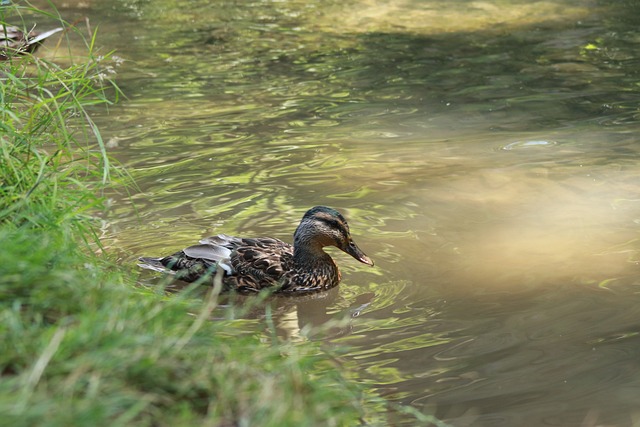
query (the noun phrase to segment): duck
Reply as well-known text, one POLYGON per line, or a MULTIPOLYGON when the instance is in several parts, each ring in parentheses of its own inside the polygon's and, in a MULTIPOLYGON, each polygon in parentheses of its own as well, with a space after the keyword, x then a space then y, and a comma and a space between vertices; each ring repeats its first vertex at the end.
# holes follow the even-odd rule
POLYGON ((58 32, 63 30, 63 28, 56 28, 43 33, 39 33, 33 30, 26 32, 18 27, 2 25, 0 28, 0 61, 7 60, 18 54, 33 53, 45 39, 58 32))
POLYGON ((293 245, 278 239, 269 237, 245 238, 230 236, 223 234, 201 239, 197 245, 190 246, 171 255, 157 258, 141 257, 138 265, 142 268, 168 273, 185 282, 194 282, 199 280, 213 284, 221 281, 222 291, 236 291, 242 293, 250 293, 268 289, 278 293, 307 293, 328 290, 337 286, 341 279, 341 273, 331 256, 322 249, 328 246, 334 246, 366 265, 374 266, 374 262, 360 249, 351 236, 348 224, 343 215, 333 208, 322 206, 316 206, 306 211, 293 235, 293 245))

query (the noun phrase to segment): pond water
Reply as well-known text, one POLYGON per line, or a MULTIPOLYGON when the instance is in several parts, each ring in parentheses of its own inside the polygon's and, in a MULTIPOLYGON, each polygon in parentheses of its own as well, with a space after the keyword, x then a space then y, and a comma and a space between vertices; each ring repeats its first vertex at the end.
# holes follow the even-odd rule
MULTIPOLYGON (((114 195, 107 245, 122 254, 122 263, 133 264, 139 255, 162 255, 219 232, 247 236, 269 235, 290 241, 297 222, 309 207, 324 203, 345 213, 358 244, 377 264, 371 269, 336 251, 331 251, 344 273, 339 289, 319 299, 282 301, 274 316, 280 334, 299 340, 310 339, 300 331, 341 315, 349 319, 314 339, 352 347, 343 360, 351 375, 389 399, 437 416, 452 426, 631 426, 640 420, 640 148, 638 137, 640 118, 640 10, 638 2, 578 1, 427 1, 409 0, 190 2, 183 1, 121 2, 67 2, 60 11, 68 21, 87 15, 99 29, 99 43, 123 58, 116 80, 128 99, 93 116, 110 144, 113 155, 128 167, 139 188, 130 196, 114 195)), ((393 425, 412 425, 412 418, 396 414, 393 425)))

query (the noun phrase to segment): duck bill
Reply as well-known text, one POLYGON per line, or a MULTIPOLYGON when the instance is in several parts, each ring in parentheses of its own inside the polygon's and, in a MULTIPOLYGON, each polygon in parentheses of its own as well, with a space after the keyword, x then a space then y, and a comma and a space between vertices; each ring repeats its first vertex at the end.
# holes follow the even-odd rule
POLYGON ((374 263, 367 255, 363 254, 365 253, 354 243, 348 245, 345 251, 347 253, 360 262, 368 265, 373 267, 374 263))

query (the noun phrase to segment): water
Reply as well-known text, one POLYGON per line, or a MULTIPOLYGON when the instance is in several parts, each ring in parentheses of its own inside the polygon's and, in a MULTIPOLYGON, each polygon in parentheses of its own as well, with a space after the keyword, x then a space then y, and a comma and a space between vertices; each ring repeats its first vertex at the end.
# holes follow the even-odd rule
MULTIPOLYGON (((249 236, 268 235, 289 241, 303 211, 318 203, 336 207, 346 215, 357 242, 377 264, 372 270, 333 250, 344 276, 340 288, 323 298, 279 301, 274 317, 280 335, 299 340, 308 339, 307 328, 340 316, 348 320, 313 338, 353 347, 343 360, 353 376, 393 400, 433 414, 454 426, 629 426, 638 424, 640 303, 639 248, 640 207, 638 5, 634 2, 579 1, 541 2, 503 1, 363 1, 343 2, 154 2, 70 3, 61 13, 68 18, 86 15, 100 27, 100 42, 124 59, 116 80, 129 99, 94 116, 113 148, 111 153, 128 166, 139 187, 130 198, 115 193, 107 246, 129 264, 140 255, 164 254, 219 232, 249 236)), ((412 425, 409 416, 392 415, 394 425, 412 425)))

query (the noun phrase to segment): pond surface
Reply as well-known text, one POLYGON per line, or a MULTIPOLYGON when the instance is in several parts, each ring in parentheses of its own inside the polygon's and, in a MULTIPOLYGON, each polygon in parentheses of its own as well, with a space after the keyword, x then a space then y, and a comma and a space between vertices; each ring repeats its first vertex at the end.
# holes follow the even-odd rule
MULTIPOLYGON (((162 255, 219 232, 247 236, 269 235, 288 241, 304 211, 321 203, 343 211, 360 246, 376 263, 375 269, 364 266, 338 251, 330 251, 344 272, 340 289, 318 300, 283 300, 274 315, 279 332, 294 339, 310 339, 300 330, 342 315, 349 320, 314 339, 352 346, 343 361, 356 380, 369 384, 388 399, 434 415, 453 426, 631 426, 640 420, 640 145, 638 139, 640 119, 640 9, 637 2, 577 1, 421 1, 415 0, 191 2, 179 1, 123 1, 67 3, 60 13, 70 21, 85 15, 99 28, 99 43, 123 58, 116 80, 129 99, 94 115, 116 158, 128 166, 139 187, 130 198, 114 195, 109 246, 120 251, 123 263, 133 264, 138 255, 162 255)), ((394 425, 413 425, 412 417, 393 416, 394 425)))

